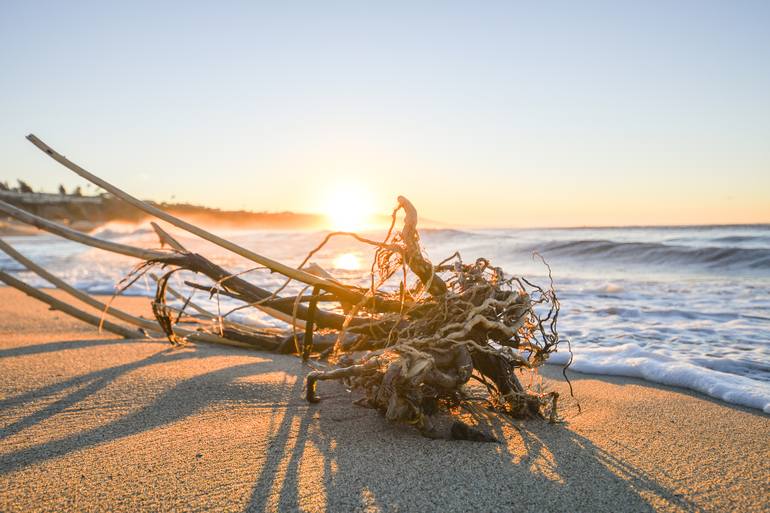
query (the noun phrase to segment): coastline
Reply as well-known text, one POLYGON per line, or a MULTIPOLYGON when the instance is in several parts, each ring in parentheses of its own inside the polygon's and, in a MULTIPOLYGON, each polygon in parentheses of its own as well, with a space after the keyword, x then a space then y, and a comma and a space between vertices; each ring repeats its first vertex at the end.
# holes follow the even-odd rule
POLYGON ((33 236, 42 233, 41 231, 36 228, 29 225, 11 220, 0 220, 0 236, 33 236))
MULTIPOLYGON (((0 405, 0 511, 73 510, 241 510, 378 511, 405 510, 644 511, 756 511, 768 508, 770 416, 758 411, 726 404, 699 394, 628 378, 569 374, 584 413, 579 415, 557 368, 545 366, 545 384, 561 393, 563 424, 551 425, 541 421, 507 422, 493 414, 477 420, 503 442, 499 444, 426 440, 410 428, 389 425, 375 412, 354 406, 348 393, 337 383, 322 383, 323 402, 309 406, 302 397, 302 378, 308 370, 294 357, 200 344, 174 350, 164 341, 130 341, 114 338, 53 311, 16 291, 0 287, 0 405)), ((150 315, 147 298, 117 298, 116 306, 137 314, 150 315)))

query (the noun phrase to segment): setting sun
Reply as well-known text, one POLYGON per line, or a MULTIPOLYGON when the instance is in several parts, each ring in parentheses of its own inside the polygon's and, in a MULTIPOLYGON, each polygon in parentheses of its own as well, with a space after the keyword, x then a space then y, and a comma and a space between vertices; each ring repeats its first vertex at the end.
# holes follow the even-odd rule
POLYGON ((372 209, 371 195, 363 188, 350 185, 346 185, 331 192, 324 207, 324 212, 326 216, 329 228, 336 231, 359 231, 365 229, 371 223, 372 209))

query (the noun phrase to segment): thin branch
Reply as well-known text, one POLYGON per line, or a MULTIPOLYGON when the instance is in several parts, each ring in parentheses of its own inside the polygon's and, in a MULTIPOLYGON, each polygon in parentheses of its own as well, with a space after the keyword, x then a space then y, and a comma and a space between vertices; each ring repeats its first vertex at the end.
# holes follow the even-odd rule
POLYGON ((42 278, 68 294, 96 309, 129 323, 161 335, 161 328, 154 322, 134 316, 121 310, 112 307, 71 286, 42 267, 30 260, 14 249, 11 245, 0 239, 0 249, 22 265, 42 278))
POLYGON ((146 202, 140 200, 82 168, 54 150, 32 133, 26 138, 53 159, 80 176, 139 209, 166 222, 191 233, 245 258, 265 266, 274 271, 301 282, 319 287, 335 294, 342 298, 352 302, 359 302, 364 296, 345 287, 330 281, 291 267, 256 253, 176 217, 146 202))
POLYGON ((102 321, 100 318, 85 312, 62 301, 40 291, 4 272, 0 270, 0 280, 10 286, 36 299, 49 305, 54 309, 71 316, 96 327, 102 327, 108 331, 128 339, 133 339, 142 338, 142 334, 138 332, 113 323, 109 321, 102 321))
POLYGON ((187 252, 186 248, 180 243, 172 236, 164 230, 155 222, 150 222, 152 227, 158 236, 160 241, 162 245, 167 245, 173 249, 177 251, 183 252, 187 252))

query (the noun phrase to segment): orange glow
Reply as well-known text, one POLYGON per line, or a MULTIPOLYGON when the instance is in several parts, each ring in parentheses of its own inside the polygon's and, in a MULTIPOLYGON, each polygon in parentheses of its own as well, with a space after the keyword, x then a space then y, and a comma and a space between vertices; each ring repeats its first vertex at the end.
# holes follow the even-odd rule
POLYGON ((360 259, 356 254, 352 253, 343 253, 336 257, 333 264, 335 269, 346 270, 352 271, 361 269, 361 263, 360 259))
POLYGON ((324 208, 324 212, 327 218, 329 228, 336 231, 360 231, 367 228, 371 224, 372 210, 372 201, 368 191, 355 185, 343 184, 332 191, 327 198, 324 208))

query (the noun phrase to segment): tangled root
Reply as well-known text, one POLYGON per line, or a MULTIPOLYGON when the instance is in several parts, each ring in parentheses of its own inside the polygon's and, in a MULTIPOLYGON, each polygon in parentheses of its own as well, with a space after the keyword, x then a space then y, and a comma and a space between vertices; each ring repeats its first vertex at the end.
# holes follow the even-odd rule
POLYGON ((361 334, 356 343, 335 349, 337 369, 311 372, 306 378, 307 401, 317 402, 316 382, 320 380, 341 380, 351 389, 363 392, 361 404, 379 410, 389 421, 415 425, 425 436, 471 440, 491 440, 488 436, 458 421, 453 422, 448 433, 440 433, 436 426, 437 415, 474 400, 467 384, 472 377, 486 387, 488 407, 516 418, 547 417, 553 423, 556 419, 557 392, 547 393, 523 387, 516 371, 534 372, 558 348, 559 336, 556 327, 560 306, 552 283, 546 290, 523 278, 507 276, 484 257, 465 265, 458 252, 434 267, 420 252, 416 230, 410 228, 408 211, 405 228, 380 243, 373 262, 371 292, 409 304, 399 315, 379 316, 372 324, 390 326, 386 336, 374 336, 363 327, 350 330, 361 334), (386 294, 374 286, 374 275, 382 283, 407 266, 419 278, 413 287, 386 294))
MULTIPOLYGON (((209 291, 245 302, 246 307, 268 308, 267 312, 290 321, 295 328, 301 319, 305 329, 301 347, 296 329, 285 343, 278 343, 257 332, 226 332, 221 322, 219 334, 278 352, 299 352, 306 361, 315 348, 334 367, 309 373, 306 383, 307 401, 317 402, 316 387, 319 380, 341 380, 350 388, 364 393, 361 404, 381 411, 389 421, 413 425, 428 437, 481 440, 491 438, 456 420, 449 426, 439 427, 440 413, 455 410, 477 400, 468 384, 472 378, 485 387, 487 407, 515 418, 541 417, 556 421, 557 394, 523 386, 518 376, 523 372, 534 373, 557 348, 559 341, 557 326, 560 305, 552 282, 544 289, 522 277, 509 276, 484 257, 465 264, 458 252, 434 266, 420 250, 416 209, 401 196, 386 237, 381 243, 348 232, 332 232, 304 260, 299 269, 312 270, 307 261, 333 237, 346 236, 375 247, 369 288, 333 283, 344 295, 315 284, 312 294, 281 298, 277 294, 287 286, 291 278, 275 292, 266 291, 216 265, 200 255, 182 251, 148 260, 140 269, 155 265, 174 268, 159 280, 154 306, 156 318, 173 343, 181 343, 173 328, 175 322, 165 301, 168 276, 182 269, 205 275, 215 283, 209 291), (314 328, 336 333, 333 343, 314 346, 314 328), (394 231, 397 211, 405 210, 403 230, 394 231), (337 309, 319 309, 318 302, 337 302, 337 309), (391 286, 399 272, 398 288, 391 286), (349 299, 359 298, 357 305, 349 299)), ((186 281, 193 288, 207 288, 186 281)))

